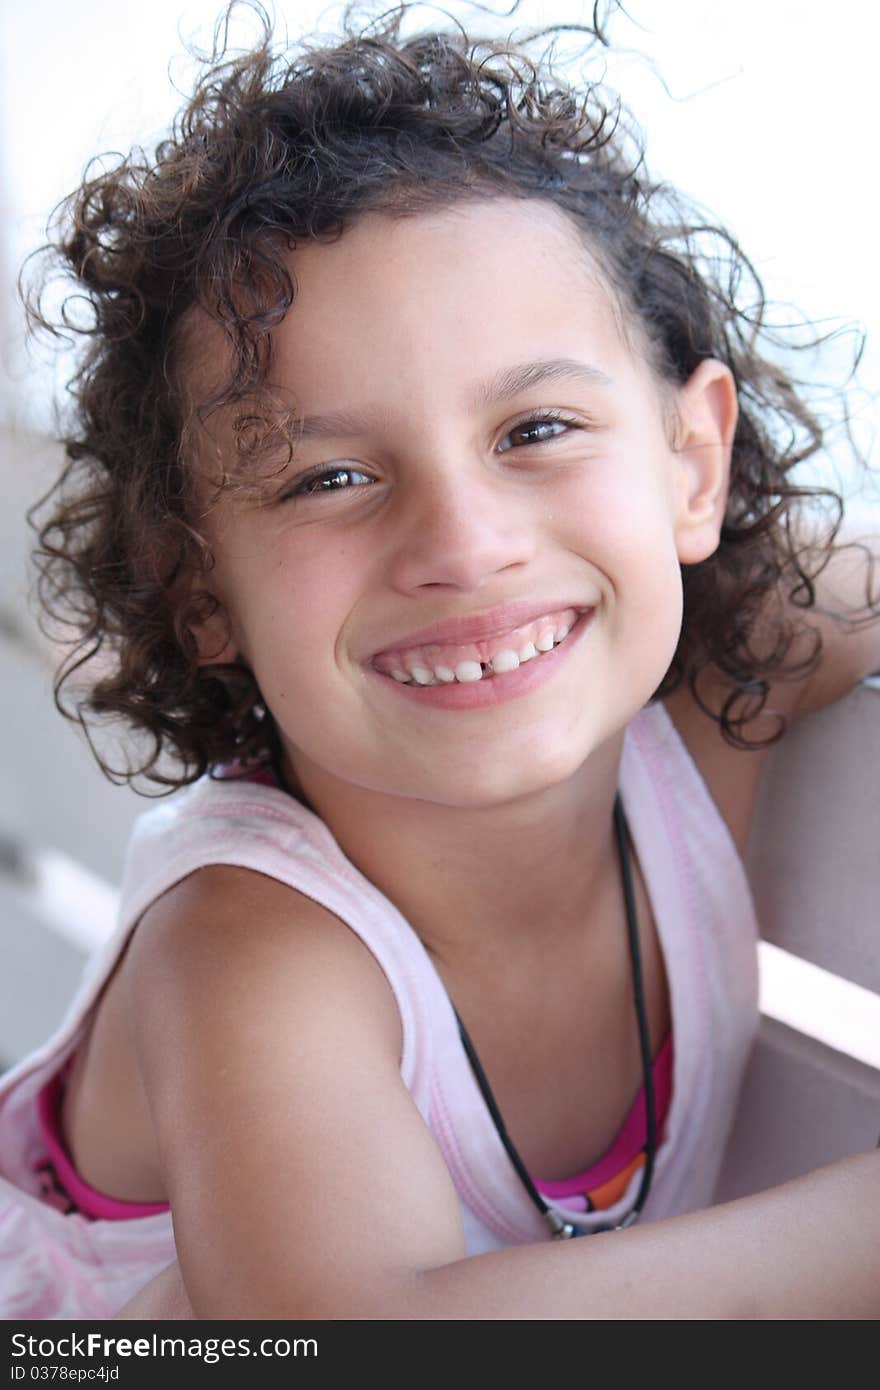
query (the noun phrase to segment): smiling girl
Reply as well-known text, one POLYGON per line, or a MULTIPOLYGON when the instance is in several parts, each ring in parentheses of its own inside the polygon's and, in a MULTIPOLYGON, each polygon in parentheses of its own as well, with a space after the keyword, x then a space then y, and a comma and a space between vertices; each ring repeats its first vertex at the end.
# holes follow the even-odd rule
POLYGON ((79 380, 80 428, 42 541, 46 599, 77 604, 86 648, 114 655, 89 694, 92 711, 121 714, 154 737, 154 755, 138 770, 183 791, 142 818, 129 854, 118 929, 57 1036, 5 1080, 0 1095, 0 1245, 9 1316, 112 1314, 166 1265, 129 1313, 210 1317, 870 1316, 880 1311, 880 1164, 861 1154, 768 1194, 710 1209, 755 1025, 757 926, 741 858, 768 747, 794 720, 837 697, 880 663, 869 551, 815 542, 792 467, 821 448, 823 431, 695 248, 690 232, 613 129, 598 89, 567 90, 517 51, 438 32, 403 39, 398 16, 334 46, 273 54, 270 43, 209 73, 153 164, 123 163, 74 198, 63 254, 94 303, 97 327, 79 380), (813 580, 824 568, 867 620, 856 628, 817 612, 813 580))

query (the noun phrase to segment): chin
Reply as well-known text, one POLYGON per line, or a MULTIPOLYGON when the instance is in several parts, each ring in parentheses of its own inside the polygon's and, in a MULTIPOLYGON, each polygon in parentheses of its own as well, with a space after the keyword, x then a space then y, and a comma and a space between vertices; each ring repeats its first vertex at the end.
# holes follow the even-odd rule
POLYGON ((412 793, 416 799, 465 810, 488 810, 539 797, 573 780, 583 769, 589 755, 575 756, 569 748, 554 758, 530 759, 524 755, 518 763, 496 761, 490 765, 488 758, 483 765, 476 759, 458 772, 448 768, 439 779, 435 768, 422 787, 412 793))

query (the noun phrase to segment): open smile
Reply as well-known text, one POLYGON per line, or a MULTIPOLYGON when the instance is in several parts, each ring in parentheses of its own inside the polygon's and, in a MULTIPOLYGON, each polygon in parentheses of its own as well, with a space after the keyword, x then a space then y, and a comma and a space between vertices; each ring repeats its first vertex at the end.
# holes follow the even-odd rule
POLYGON ((484 641, 468 643, 434 643, 402 650, 381 653, 373 662, 375 669, 401 683, 413 683, 423 687, 441 684, 469 683, 516 671, 522 665, 539 658, 563 642, 578 620, 580 614, 573 607, 544 615, 524 625, 484 641))
POLYGON ((569 608, 539 618, 521 627, 482 642, 462 644, 434 644, 398 651, 383 652, 372 661, 371 669, 405 696, 442 708, 478 708, 526 693, 550 677, 580 635, 588 628, 594 611, 569 608))

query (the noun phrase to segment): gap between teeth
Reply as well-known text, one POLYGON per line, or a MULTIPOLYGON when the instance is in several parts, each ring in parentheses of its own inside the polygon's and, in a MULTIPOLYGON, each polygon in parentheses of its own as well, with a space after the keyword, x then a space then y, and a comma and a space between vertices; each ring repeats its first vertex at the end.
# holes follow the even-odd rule
POLYGON ((412 683, 423 686, 454 683, 472 683, 494 674, 504 674, 516 670, 521 665, 549 651, 564 640, 571 628, 563 627, 554 632, 549 630, 541 635, 534 644, 530 641, 517 651, 511 648, 498 652, 491 662, 482 664, 471 660, 462 661, 453 668, 442 666, 432 668, 417 666, 408 671, 402 668, 394 668, 390 674, 399 683, 412 683))

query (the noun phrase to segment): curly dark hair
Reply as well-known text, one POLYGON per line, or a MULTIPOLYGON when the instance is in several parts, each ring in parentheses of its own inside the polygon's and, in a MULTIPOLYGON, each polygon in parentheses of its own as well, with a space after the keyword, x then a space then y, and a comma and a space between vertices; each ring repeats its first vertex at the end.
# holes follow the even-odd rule
MULTIPOLYGON (((742 727, 762 709, 771 681, 807 674, 818 658, 819 637, 778 600, 781 593, 805 610, 815 602, 813 581, 832 551, 843 508, 836 492, 795 484, 791 470, 823 447, 823 424, 766 346, 766 306, 759 279, 733 238, 647 174, 637 134, 625 125, 616 99, 586 77, 578 87, 558 76, 543 33, 518 40, 472 39, 459 28, 402 36, 405 5, 358 29, 347 10, 339 41, 276 49, 265 14, 260 42, 243 57, 214 53, 189 103, 151 159, 138 150, 86 180, 64 206, 51 252, 91 306, 84 354, 72 387, 76 413, 62 477, 42 505, 51 511, 39 524, 40 595, 46 612, 72 625, 78 641, 56 676, 56 703, 71 717, 118 716, 152 737, 150 747, 120 777, 144 776, 165 788, 183 785, 219 763, 271 753, 275 728, 245 667, 199 667, 191 626, 199 618, 180 581, 212 563, 192 502, 192 456, 199 432, 218 408, 236 411, 238 450, 217 481, 217 491, 259 478, 259 462, 294 435, 263 397, 273 332, 296 300, 288 259, 292 245, 336 237, 368 210, 406 216, 468 198, 500 196, 545 200, 568 213, 614 287, 625 317, 639 326, 660 378, 683 384, 703 359, 720 358, 733 372, 740 401, 729 498, 719 549, 709 560, 683 568, 685 618, 677 650, 658 696, 688 680, 698 699, 700 673, 714 667, 729 690, 718 718, 727 740, 748 747, 742 727), (186 328, 195 305, 213 318, 228 342, 230 371, 203 399, 193 400, 182 389, 186 328), (805 549, 794 520, 801 504, 821 497, 831 501, 835 515, 823 548, 805 549)), ((583 64, 606 40, 595 12, 583 64)), ((38 290, 31 298, 34 317, 46 328, 38 290)))

